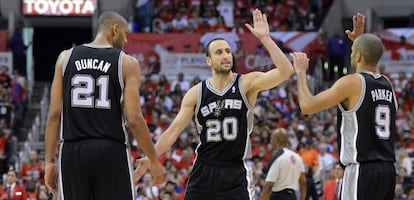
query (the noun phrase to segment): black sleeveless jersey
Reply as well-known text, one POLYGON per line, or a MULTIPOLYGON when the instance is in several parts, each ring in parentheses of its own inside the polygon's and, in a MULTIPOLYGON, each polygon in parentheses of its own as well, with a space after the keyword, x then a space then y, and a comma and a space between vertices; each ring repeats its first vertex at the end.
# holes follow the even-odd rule
POLYGON ((196 150, 198 160, 199 159, 218 162, 222 161, 227 162, 239 162, 243 160, 251 158, 251 146, 249 137, 253 128, 253 109, 249 105, 240 85, 240 79, 241 75, 234 75, 233 79, 225 89, 221 92, 214 89, 210 84, 208 79, 198 84, 199 89, 197 105, 195 109, 195 114, 194 121, 200 136, 200 142, 196 150))
POLYGON ((347 111, 339 104, 338 115, 338 144, 340 148, 340 162, 346 165, 358 163, 383 161, 388 162, 395 162, 394 144, 396 135, 396 128, 395 123, 396 113, 398 106, 395 94, 391 82, 385 76, 362 71, 359 75, 362 81, 362 85, 361 96, 355 108, 347 111))
POLYGON ((125 143, 127 142, 127 135, 124 127, 125 123, 123 112, 122 97, 123 86, 122 69, 122 59, 124 52, 111 46, 96 46, 84 44, 70 49, 70 57, 67 58, 63 70, 63 98, 62 127, 63 132, 61 136, 64 141, 73 141, 91 138, 104 139, 108 139, 125 143))

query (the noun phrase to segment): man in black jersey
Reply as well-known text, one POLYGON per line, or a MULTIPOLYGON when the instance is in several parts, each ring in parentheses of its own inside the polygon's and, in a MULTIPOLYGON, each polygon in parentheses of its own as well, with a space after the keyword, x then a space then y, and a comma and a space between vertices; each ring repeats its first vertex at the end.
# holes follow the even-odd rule
POLYGON ((295 70, 298 76, 298 87, 300 107, 303 113, 310 114, 338 105, 338 142, 341 164, 346 168, 340 195, 342 200, 393 200, 396 173, 394 166, 395 160, 394 145, 396 133, 395 120, 395 115, 398 107, 392 84, 386 76, 377 73, 377 65, 383 53, 384 48, 381 39, 372 34, 363 34, 365 23, 365 16, 358 13, 353 18, 354 28, 352 32, 348 30, 346 32, 349 38, 353 41, 351 57, 351 66, 355 73, 344 76, 337 80, 332 87, 316 95, 312 95, 308 87, 306 77, 306 71, 308 67, 308 59, 305 53, 292 53, 295 70))
MULTIPOLYGON (((257 8, 253 13, 253 27, 247 24, 247 28, 258 38, 267 50, 277 68, 264 72, 253 72, 241 75, 232 72, 233 62, 233 53, 228 42, 220 38, 210 41, 206 48, 206 61, 212 70, 212 76, 189 89, 183 98, 180 110, 173 122, 156 143, 156 149, 159 156, 170 149, 179 135, 193 119, 200 138, 200 142, 196 150, 196 159, 187 183, 185 200, 233 200, 248 200, 254 198, 254 191, 251 167, 247 162, 252 156, 251 147, 249 137, 253 128, 253 107, 256 103, 257 97, 260 91, 274 88, 293 74, 293 66, 270 36, 266 15, 262 14, 257 8)), ((141 160, 141 175, 145 173, 149 162, 145 158, 141 160)))
POLYGON ((127 41, 128 27, 127 21, 121 16, 114 12, 105 12, 99 18, 96 38, 90 43, 77 46, 61 52, 57 60, 51 91, 50 107, 45 132, 46 153, 45 158, 45 183, 51 191, 62 199, 79 200, 134 200, 134 192, 133 174, 128 137, 125 125, 126 123, 141 147, 150 160, 151 169, 155 185, 164 181, 164 173, 162 165, 158 162, 158 158, 146 124, 141 112, 139 96, 139 89, 141 73, 139 64, 136 59, 122 51, 127 41), (54 161, 59 129, 60 129, 59 142, 59 159, 56 166, 54 161))

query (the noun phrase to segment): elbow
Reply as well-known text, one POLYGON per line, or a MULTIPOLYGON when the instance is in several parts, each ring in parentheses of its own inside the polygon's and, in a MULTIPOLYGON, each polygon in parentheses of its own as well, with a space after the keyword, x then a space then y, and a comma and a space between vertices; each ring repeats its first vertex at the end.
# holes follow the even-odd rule
POLYGON ((295 72, 293 67, 292 65, 289 69, 288 73, 288 77, 289 77, 295 74, 295 72))
POLYGON ((286 79, 290 78, 295 72, 294 71, 293 67, 292 66, 288 68, 281 73, 283 73, 283 77, 286 79))
POLYGON ((47 119, 48 117, 48 121, 56 121, 60 120, 61 113, 59 112, 61 111, 56 111, 53 110, 49 111, 48 115, 47 119))
POLYGON ((302 103, 300 105, 300 109, 301 113, 306 114, 313 114, 315 113, 314 109, 311 108, 313 107, 308 104, 302 103))
POLYGON ((312 114, 312 113, 309 109, 305 107, 301 107, 301 112, 304 114, 312 114))
POLYGON ((135 116, 137 117, 128 118, 127 122, 129 127, 131 127, 134 131, 137 128, 142 127, 145 123, 145 121, 143 117, 135 116))

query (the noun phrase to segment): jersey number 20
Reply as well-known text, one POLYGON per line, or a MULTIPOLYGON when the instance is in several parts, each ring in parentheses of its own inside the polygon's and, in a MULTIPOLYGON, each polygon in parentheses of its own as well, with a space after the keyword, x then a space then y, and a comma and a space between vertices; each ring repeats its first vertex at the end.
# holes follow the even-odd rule
POLYGON ((71 94, 72 107, 96 108, 110 109, 110 101, 108 98, 109 76, 105 75, 99 76, 96 80, 90 75, 83 74, 81 75, 76 75, 72 78, 71 83, 72 87, 71 94), (95 84, 98 88, 99 97, 95 99, 95 84))
POLYGON ((231 141, 235 140, 237 136, 237 132, 238 122, 236 118, 232 117, 226 117, 222 121, 215 119, 211 119, 206 121, 207 128, 206 135, 207 142, 219 142, 223 140, 230 141, 231 141))

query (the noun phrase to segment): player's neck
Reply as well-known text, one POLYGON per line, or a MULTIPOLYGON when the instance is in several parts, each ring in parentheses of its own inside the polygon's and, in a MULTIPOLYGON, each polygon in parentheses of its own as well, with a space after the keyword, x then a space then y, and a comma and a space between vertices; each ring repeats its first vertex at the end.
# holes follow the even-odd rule
POLYGON ((233 72, 231 72, 227 74, 215 74, 211 77, 209 81, 211 86, 213 86, 216 90, 221 91, 226 88, 231 81, 232 81, 233 77, 233 72))
POLYGON ((95 45, 111 45, 112 47, 112 44, 108 42, 108 41, 104 35, 97 35, 97 37, 90 43, 88 44, 95 45))
POLYGON ((360 72, 367 72, 374 73, 374 74, 378 73, 377 70, 376 66, 363 66, 365 67, 361 67, 357 68, 357 72, 359 73, 360 72))

